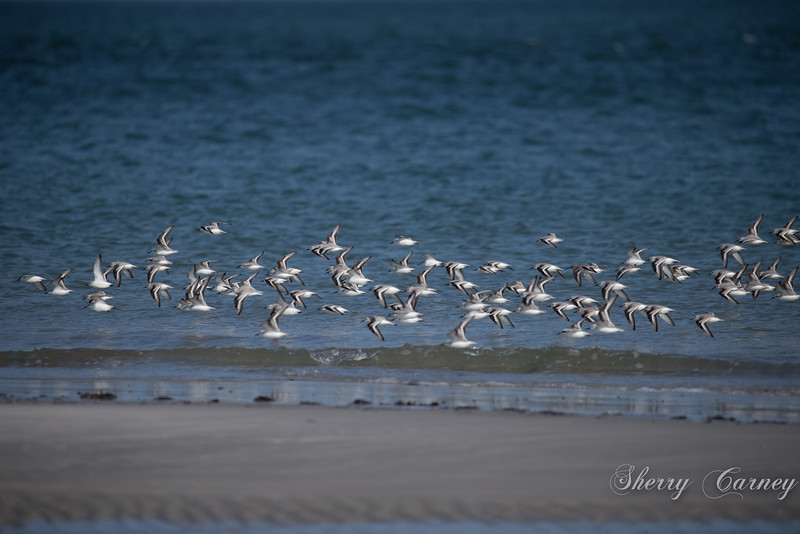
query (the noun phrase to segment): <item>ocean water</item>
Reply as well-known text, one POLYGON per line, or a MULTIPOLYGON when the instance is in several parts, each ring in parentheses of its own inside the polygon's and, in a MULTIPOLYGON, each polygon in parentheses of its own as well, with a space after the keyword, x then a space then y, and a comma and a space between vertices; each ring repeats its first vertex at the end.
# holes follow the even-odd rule
MULTIPOLYGON (((0 2, 0 262, 0 395, 7 400, 80 401, 79 393, 112 393, 118 401, 249 403, 266 396, 274 402, 487 409, 755 421, 800 422, 800 303, 779 302, 770 291, 732 303, 721 298, 709 273, 722 266, 718 245, 736 241, 763 212, 760 235, 769 242, 743 251, 746 264, 780 262, 783 276, 800 264, 800 248, 779 246, 770 232, 800 214, 800 6, 795 2, 733 2, 309 0, 225 2, 0 2), (537 262, 553 263, 566 269, 547 289, 559 301, 580 293, 601 300, 600 288, 571 279, 570 264, 596 262, 605 270, 596 279, 611 280, 633 245, 697 268, 697 274, 680 283, 657 279, 649 265, 622 278, 631 300, 672 307, 675 326, 661 322, 657 333, 641 314, 633 332, 617 300, 610 314, 623 332, 570 339, 558 334, 570 324, 542 304, 543 316, 510 315, 514 327, 497 328, 488 318, 473 321, 466 330, 475 347, 459 350, 443 345, 462 316, 464 295, 451 286, 443 268, 435 268, 427 281, 439 291, 418 301, 423 322, 382 326, 385 342, 367 330, 366 317, 386 314, 370 286, 385 282, 404 289, 414 282, 424 253, 469 264, 464 275, 483 290, 532 279, 537 262), (248 298, 239 316, 229 296, 208 293, 209 313, 178 309, 191 265, 208 259, 219 272, 246 274, 236 266, 263 251, 262 269, 253 282, 265 294, 248 298), (263 282, 266 272, 290 251, 306 288, 318 293, 300 315, 279 319, 286 336, 275 342, 258 335, 276 293, 263 282), (326 269, 332 263, 308 251, 337 225, 350 262, 370 256, 363 273, 373 281, 360 296, 339 295, 326 269), (92 265, 99 253, 105 262, 126 260, 140 267, 112 293, 115 310, 99 314, 85 307, 92 265), (155 278, 175 287, 158 308, 147 291, 143 266, 159 232, 174 224, 172 270, 155 278), (17 279, 27 273, 50 279, 70 268, 68 296, 50 296, 17 279), (711 311, 723 319, 708 337, 694 324, 693 315, 711 311), (413 274, 390 273, 390 262, 412 251, 413 274), (508 262, 514 269, 491 275, 474 270, 491 259, 508 262), (211 236, 196 230, 210 221, 225 221, 226 235, 211 236), (352 313, 336 317, 318 309, 323 304, 342 304, 352 313), (550 231, 565 239, 556 249, 537 241, 550 231), (420 240, 411 248, 390 244, 401 233, 420 240)), ((510 294, 506 308, 513 311, 520 298, 510 294)))

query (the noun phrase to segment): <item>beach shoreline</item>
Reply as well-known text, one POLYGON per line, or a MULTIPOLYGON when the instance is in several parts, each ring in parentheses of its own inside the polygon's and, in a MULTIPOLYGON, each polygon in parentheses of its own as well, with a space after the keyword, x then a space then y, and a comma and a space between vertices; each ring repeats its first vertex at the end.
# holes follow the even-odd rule
POLYGON ((726 469, 731 477, 790 480, 800 478, 800 459, 796 454, 800 425, 703 423, 619 417, 588 417, 475 411, 302 406, 96 403, 75 404, 25 403, 0 405, 0 452, 7 466, 0 481, 0 524, 23 524, 34 520, 59 521, 118 519, 154 519, 172 522, 244 521, 284 524, 407 521, 625 521, 796 520, 800 518, 800 490, 793 487, 786 491, 744 489, 740 496, 720 494, 718 479, 726 469), (673 480, 671 488, 644 485, 650 479, 673 480), (628 482, 615 476, 627 465, 632 466, 628 482), (676 496, 679 479, 689 483, 676 496))

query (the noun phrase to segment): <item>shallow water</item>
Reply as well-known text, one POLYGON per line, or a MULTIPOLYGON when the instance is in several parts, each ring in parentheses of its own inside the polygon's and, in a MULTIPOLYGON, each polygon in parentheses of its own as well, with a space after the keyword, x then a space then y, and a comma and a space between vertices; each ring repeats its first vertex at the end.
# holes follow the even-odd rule
MULTIPOLYGON (((73 398, 100 377, 124 400, 151 401, 164 382, 172 399, 211 402, 215 395, 194 397, 189 392, 224 379, 248 403, 254 391, 281 389, 287 376, 302 376, 305 390, 298 398, 326 404, 349 404, 357 394, 332 395, 329 383, 368 389, 380 405, 415 398, 406 382, 441 383, 443 389, 420 398, 490 398, 479 407, 519 407, 519 390, 558 392, 569 401, 523 405, 522 409, 637 414, 640 397, 675 417, 729 416, 728 405, 746 420, 797 421, 799 303, 779 303, 770 292, 732 304, 720 298, 708 273, 722 266, 717 246, 740 237, 762 212, 761 235, 771 242, 744 251, 748 264, 780 258, 784 276, 800 263, 800 248, 778 246, 769 232, 800 213, 798 128, 800 6, 791 2, 673 2, 659 6, 627 1, 511 2, 341 2, 3 3, 0 7, 0 95, 10 109, 0 117, 0 257, 4 274, 0 284, 0 392, 8 398, 73 398), (632 300, 671 306, 676 324, 653 329, 642 315, 632 332, 617 304, 611 315, 624 332, 570 340, 558 334, 568 323, 554 314, 511 317, 515 327, 499 329, 487 319, 473 321, 466 334, 479 348, 461 352, 441 346, 460 318, 463 298, 440 268, 428 280, 440 292, 420 300, 423 323, 382 327, 384 343, 367 330, 364 318, 387 313, 370 292, 353 298, 337 294, 322 260, 306 250, 341 222, 340 243, 355 246, 348 260, 372 256, 363 273, 377 282, 408 287, 425 252, 472 265, 464 273, 484 290, 516 280, 530 282, 534 263, 599 263, 608 281, 633 245, 696 267, 699 274, 679 284, 656 279, 649 266, 622 279, 632 300), (190 265, 209 258, 226 273, 263 250, 266 268, 290 251, 307 287, 319 293, 299 316, 280 318, 286 336, 276 343, 257 336, 274 293, 256 276, 262 296, 249 298, 237 317, 230 296, 209 295, 210 313, 176 309, 190 265), (110 291, 116 309, 105 315, 83 308, 95 256, 143 265, 159 231, 174 224, 174 269, 156 278, 176 287, 159 309, 147 294, 142 269, 110 291), (69 267, 71 295, 44 295, 16 278, 30 272, 52 278, 69 267), (410 276, 390 273, 390 262, 409 251, 388 243, 399 233, 417 237, 410 276), (691 317, 710 310, 722 317, 710 339, 696 327, 691 317), (488 276, 473 269, 490 259, 508 261, 515 270, 488 276), (227 235, 209 236, 195 229, 211 220, 230 222, 227 235), (319 311, 321 303, 345 305, 353 313, 339 318, 319 311), (556 250, 536 241, 551 230, 565 239, 556 250), (374 387, 383 380, 400 385, 388 401, 374 387), (589 391, 595 400, 586 411, 578 402, 589 391)), ((600 298, 599 288, 576 285, 567 272, 547 287, 558 301, 580 293, 600 298)))

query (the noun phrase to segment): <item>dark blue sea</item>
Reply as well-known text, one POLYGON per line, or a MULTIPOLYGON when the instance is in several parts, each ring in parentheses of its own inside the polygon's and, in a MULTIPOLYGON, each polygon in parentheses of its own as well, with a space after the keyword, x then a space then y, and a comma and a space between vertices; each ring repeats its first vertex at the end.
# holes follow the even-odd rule
MULTIPOLYGON (((719 245, 736 242, 763 213, 759 234, 767 243, 745 246, 742 256, 749 268, 781 259, 777 271, 785 277, 800 264, 800 246, 781 246, 770 232, 800 214, 800 4, 792 1, 462 0, 303 0, 299 1, 180 1, 0 2, 0 396, 4 401, 85 402, 80 395, 105 395, 117 402, 252 403, 391 406, 400 409, 468 409, 689 419, 800 423, 800 302, 781 302, 768 290, 726 301, 709 273, 722 267, 719 245), (573 310, 566 322, 542 302, 542 315, 512 314, 502 330, 487 318, 472 320, 465 333, 476 345, 466 349, 447 347, 448 334, 461 320, 465 298, 440 266, 427 277, 436 294, 419 298, 420 323, 382 326, 383 342, 367 328, 367 317, 390 314, 371 293, 375 284, 392 284, 404 290, 416 281, 424 255, 469 264, 463 275, 483 291, 532 280, 537 262, 558 264, 565 272, 546 287, 554 302, 582 294, 602 301, 600 286, 575 283, 569 265, 595 262, 603 269, 596 281, 613 280, 630 247, 649 248, 643 258, 665 255, 698 270, 681 283, 656 277, 649 262, 621 279, 631 300, 671 307, 674 326, 661 321, 657 332, 640 313, 635 331, 627 324, 619 297, 610 312, 621 332, 570 339, 559 333, 581 317, 573 310), (207 290, 208 312, 179 309, 191 266, 207 259, 218 273, 249 275, 236 267, 263 251, 262 268, 252 284, 264 294, 247 298, 238 316, 231 297, 207 290), (278 319, 285 336, 274 341, 258 335, 277 293, 263 281, 280 257, 290 253, 302 280, 284 287, 316 291, 301 314, 278 319), (326 269, 333 263, 308 251, 340 223, 339 244, 353 247, 347 262, 368 257, 362 296, 340 295, 326 269), (102 314, 86 307, 93 262, 100 253, 104 264, 125 260, 140 267, 107 290, 116 309, 102 314), (174 287, 158 308, 147 290, 146 261, 159 233, 172 225, 173 266, 155 278, 174 287), (36 273, 49 281, 70 268, 67 296, 48 295, 17 278, 36 273), (714 311, 713 338, 696 327, 694 315, 714 311), (412 251, 412 274, 391 273, 391 264, 412 251), (475 269, 491 260, 507 262, 513 269, 489 275, 475 269), (196 229, 213 221, 227 222, 225 235, 208 235, 196 229), (343 305, 351 312, 340 317, 320 310, 323 304, 343 305), (551 231, 564 239, 555 249, 537 240, 551 231), (410 248, 390 243, 400 234, 420 241, 410 248)), ((508 292, 505 308, 514 312, 521 297, 508 292)))
MULTIPOLYGON (((770 232, 800 214, 800 5, 778 1, 380 1, 226 2, 0 2, 0 215, 2 271, 0 351, 0 392, 6 399, 79 400, 78 392, 114 393, 119 401, 251 402, 260 395, 281 403, 409 405, 689 418, 800 422, 800 302, 781 302, 770 292, 723 300, 710 273, 723 265, 718 245, 735 242, 763 212, 759 234, 767 243, 746 246, 741 256, 750 267, 782 259, 777 271, 785 278, 800 262, 800 246, 781 246, 770 232), (545 315, 510 314, 514 327, 476 318, 467 328, 468 350, 445 346, 467 300, 440 266, 427 277, 436 294, 419 298, 420 323, 382 326, 384 342, 367 329, 367 317, 390 314, 370 291, 379 282, 405 289, 416 281, 425 254, 470 265, 462 273, 482 291, 531 280, 540 261, 565 268, 547 288, 554 300, 539 304, 545 315), (610 316, 623 332, 570 339, 559 333, 581 317, 573 310, 568 323, 546 306, 579 294, 602 300, 600 286, 575 283, 569 265, 596 262, 604 271, 595 280, 613 280, 630 247, 647 248, 644 259, 663 254, 698 270, 681 283, 657 278, 649 262, 621 279, 631 300, 670 307, 675 324, 652 328, 642 313, 632 331, 617 298, 610 316), (264 295, 249 297, 238 316, 231 297, 207 290, 208 312, 179 309, 191 266, 207 259, 218 273, 250 275, 237 266, 263 251, 262 269, 252 283, 264 295), (302 280, 283 287, 315 291, 300 315, 279 318, 286 336, 274 341, 258 335, 277 294, 263 278, 289 252, 302 280), (339 294, 327 269, 333 263, 308 251, 339 224, 338 244, 353 247, 347 262, 371 256, 362 271, 371 281, 357 297, 339 294), (96 256, 106 265, 123 259, 140 267, 108 291, 115 309, 102 314, 85 307, 96 256), (158 308, 145 286, 148 252, 169 225, 173 266, 155 278, 174 287, 158 308), (71 268, 65 296, 47 294, 17 279, 29 273, 48 280, 71 268), (692 319, 705 311, 721 317, 707 337, 692 319), (412 274, 391 273, 391 262, 411 253, 412 274), (227 222, 225 235, 209 235, 196 229, 213 221, 227 222), (493 259, 513 268, 490 275, 475 269, 493 259), (344 305, 351 313, 338 317, 320 310, 322 304, 344 305), (555 249, 537 240, 550 231, 564 239, 555 249), (398 235, 413 236, 419 243, 409 248, 390 243, 398 235)), ((505 308, 514 312, 521 297, 507 291, 505 308)))

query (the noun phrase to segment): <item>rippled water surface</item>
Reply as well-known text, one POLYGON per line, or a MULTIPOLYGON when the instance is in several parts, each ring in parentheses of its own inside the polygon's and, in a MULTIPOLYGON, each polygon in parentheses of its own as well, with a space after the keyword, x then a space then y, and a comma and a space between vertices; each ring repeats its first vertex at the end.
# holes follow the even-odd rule
MULTIPOLYGON (((433 381, 447 385, 500 383, 505 386, 587 388, 604 395, 611 388, 745 395, 744 405, 796 405, 800 303, 778 302, 770 291, 734 304, 721 299, 708 273, 722 266, 717 246, 736 240, 764 212, 760 233, 768 242, 742 252, 748 265, 783 258, 778 270, 785 276, 800 263, 799 247, 780 247, 769 232, 799 214, 800 10, 794 2, 383 1, 336 1, 318 2, 0 2, 0 185, 1 257, 0 394, 31 396, 30 380, 147 380, 146 392, 161 380, 278 380, 287 369, 340 381, 433 381), (383 326, 384 342, 367 330, 365 317, 388 314, 369 291, 353 298, 338 294, 326 269, 330 262, 307 251, 337 225, 350 262, 369 256, 365 276, 404 289, 414 282, 424 253, 470 265, 463 273, 481 289, 496 289, 516 280, 530 282, 536 262, 551 262, 566 269, 547 289, 558 301, 581 293, 601 300, 599 287, 575 284, 568 266, 596 261, 605 271, 597 280, 611 280, 633 245, 697 268, 698 274, 680 283, 657 279, 648 265, 622 279, 632 300, 669 306, 676 324, 653 329, 642 314, 633 332, 616 302, 611 318, 624 332, 572 340, 558 334, 569 324, 542 304, 543 316, 510 315, 514 328, 476 319, 466 331, 478 348, 462 351, 441 346, 462 315, 463 296, 439 267, 428 278, 439 293, 419 300, 422 323, 383 326), (143 268, 157 234, 173 224, 174 265, 156 278, 175 287, 159 309, 148 294, 143 269, 110 290, 116 310, 98 314, 84 307, 93 260, 129 261, 143 268), (238 316, 231 297, 208 293, 209 313, 177 309, 191 265, 210 258, 218 272, 243 273, 237 266, 262 251, 264 269, 253 282, 265 294, 249 298, 238 316), (262 280, 278 258, 292 251, 306 287, 317 292, 301 315, 279 319, 287 336, 276 342, 257 336, 275 294, 262 280), (16 279, 22 274, 37 273, 49 280, 70 267, 68 296, 47 295, 16 279), (723 319, 708 338, 693 322, 692 316, 711 310, 723 319), (474 269, 489 260, 509 262, 514 270, 490 275, 474 269), (212 220, 229 222, 226 235, 211 236, 195 230, 212 220), (389 264, 413 250, 411 274, 391 273, 389 264), (321 304, 342 304, 352 313, 336 317, 318 310, 321 304), (399 233, 421 241, 409 250, 389 243, 399 233), (565 239, 556 249, 536 241, 550 231, 565 239)), ((725 413, 716 402, 699 401, 691 416, 725 413)), ((505 307, 514 310, 520 298, 511 294, 505 307)))

